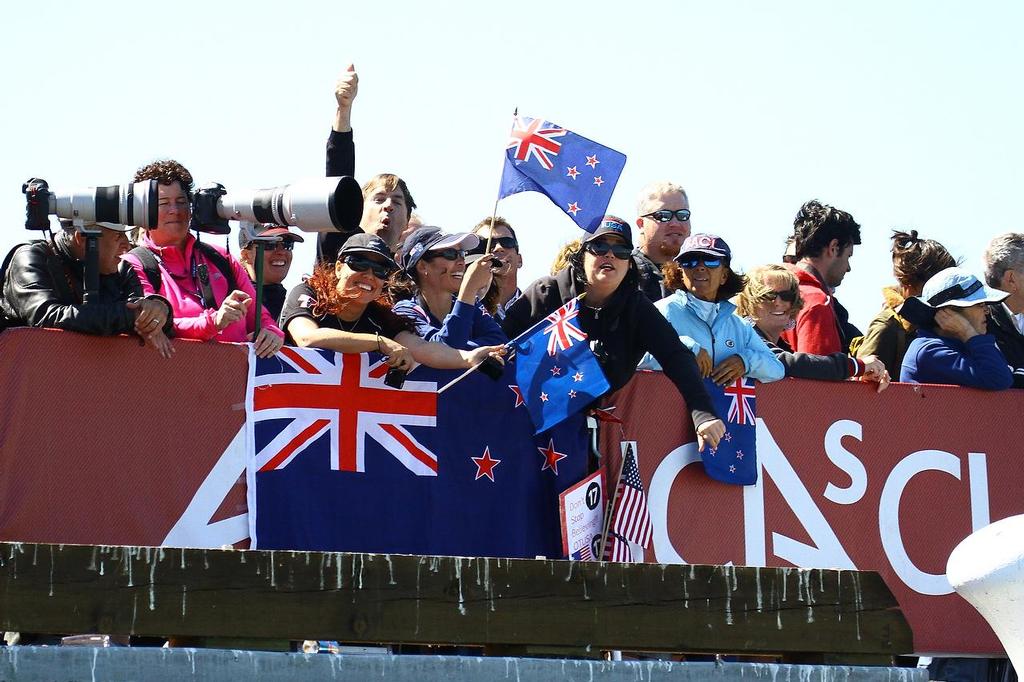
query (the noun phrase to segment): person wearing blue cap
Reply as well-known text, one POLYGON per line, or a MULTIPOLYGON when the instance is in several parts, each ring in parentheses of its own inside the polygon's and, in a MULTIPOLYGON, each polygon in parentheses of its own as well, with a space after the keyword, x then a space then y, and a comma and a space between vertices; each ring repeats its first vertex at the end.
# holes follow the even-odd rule
POLYGON ((926 282, 921 297, 909 300, 901 308, 900 315, 912 314, 919 325, 918 335, 910 344, 902 362, 900 382, 950 384, 992 390, 1010 389, 1013 380, 1012 373, 993 336, 987 333, 986 304, 1002 302, 1009 294, 985 286, 978 278, 961 268, 953 267, 941 271, 926 282))
MULTIPOLYGON (((727 300, 741 291, 747 282, 745 277, 731 269, 731 250, 725 240, 714 234, 697 233, 686 238, 674 260, 680 269, 666 271, 665 282, 669 285, 678 284, 678 290, 654 304, 673 326, 683 344, 695 354, 701 376, 725 387, 744 376, 763 382, 777 381, 785 376, 785 367, 751 327, 735 314, 736 306, 727 300)), ((649 352, 640 363, 642 369, 662 370, 660 363, 649 352)))

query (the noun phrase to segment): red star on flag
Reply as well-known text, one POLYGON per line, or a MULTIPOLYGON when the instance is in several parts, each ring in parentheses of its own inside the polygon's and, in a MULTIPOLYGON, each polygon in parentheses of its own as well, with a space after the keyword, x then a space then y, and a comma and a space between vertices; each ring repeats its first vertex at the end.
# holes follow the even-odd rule
POLYGON ((604 182, 601 176, 595 176, 593 183, 595 185, 600 186, 604 184, 604 182))
POLYGON ((542 402, 547 402, 548 400, 548 396, 546 393, 542 392, 541 391, 540 398, 542 402))
POLYGON ((570 399, 574 398, 577 396, 577 392, 574 390, 570 390, 568 393, 570 399))
POLYGON ((566 209, 568 213, 571 213, 574 217, 577 213, 581 209, 577 202, 572 202, 574 203, 569 204, 567 209, 566 209))
POLYGON ((517 385, 508 385, 508 388, 512 390, 515 395, 515 403, 514 408, 517 408, 525 403, 520 389, 517 385))
POLYGON ((573 378, 574 382, 579 382, 583 380, 583 376, 582 372, 577 372, 577 373, 573 375, 573 378))
POLYGON ((502 460, 492 458, 489 451, 489 447, 486 447, 482 457, 471 457, 472 461, 476 464, 477 470, 474 481, 486 476, 493 482, 495 481, 494 474, 494 469, 502 460))
POLYGON ((553 376, 559 376, 561 373, 561 368, 557 366, 553 366, 550 370, 553 376))
POLYGON ((568 167, 566 175, 574 180, 575 180, 579 173, 576 166, 568 167))
POLYGON ((597 158, 596 154, 593 156, 586 156, 587 162, 586 160, 586 164, 592 168, 596 168, 596 166, 599 162, 597 158))
POLYGON ((552 438, 546 448, 537 447, 538 451, 544 456, 544 463, 541 470, 552 469, 556 476, 558 474, 557 465, 559 461, 567 457, 567 455, 556 451, 553 444, 552 438))

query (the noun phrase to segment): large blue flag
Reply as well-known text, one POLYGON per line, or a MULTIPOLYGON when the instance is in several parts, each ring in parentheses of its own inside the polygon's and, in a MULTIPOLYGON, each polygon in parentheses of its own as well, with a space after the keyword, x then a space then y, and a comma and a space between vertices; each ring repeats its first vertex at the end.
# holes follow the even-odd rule
POLYGON ((250 530, 254 548, 513 557, 562 556, 558 494, 587 474, 587 440, 582 415, 538 436, 516 392, 512 368, 499 383, 475 372, 439 396, 436 391, 457 373, 420 367, 409 374, 402 391, 382 383, 387 369, 376 354, 342 355, 327 351, 286 347, 272 359, 251 358, 247 421, 250 530))
POLYGON ((582 229, 592 232, 596 229, 605 213, 615 186, 622 172, 626 159, 625 155, 547 121, 517 115, 511 134, 499 191, 499 199, 521 192, 532 191, 544 193, 582 229))
POLYGON ((701 454, 706 473, 712 478, 727 483, 742 485, 751 485, 757 482, 755 391, 755 381, 741 377, 732 384, 724 387, 718 385, 710 379, 704 379, 705 386, 719 415, 726 415, 725 424, 727 430, 717 448, 706 447, 701 454))
POLYGON ((588 336, 574 323, 578 313, 579 298, 574 298, 513 341, 516 352, 514 362, 518 390, 538 433, 551 428, 578 413, 608 390, 610 386, 586 340, 588 336))

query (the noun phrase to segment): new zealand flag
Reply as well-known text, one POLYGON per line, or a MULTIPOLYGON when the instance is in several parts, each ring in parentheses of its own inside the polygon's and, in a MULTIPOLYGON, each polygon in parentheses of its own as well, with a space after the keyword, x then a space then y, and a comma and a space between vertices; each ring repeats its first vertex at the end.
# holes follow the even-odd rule
POLYGON ((547 121, 517 116, 512 129, 499 191, 499 199, 524 191, 541 192, 547 196, 582 229, 592 232, 598 227, 605 213, 615 186, 622 172, 626 159, 625 155, 547 121))
POLYGON ((401 391, 382 383, 387 369, 376 354, 343 355, 327 351, 286 347, 271 359, 251 358, 247 411, 250 530, 253 548, 514 557, 561 556, 558 494, 586 474, 587 444, 582 415, 536 437, 528 414, 515 391, 512 368, 499 383, 475 372, 439 396, 435 391, 456 373, 420 367, 410 373, 401 391))
POLYGON ((755 392, 755 381, 742 377, 726 387, 719 386, 709 379, 705 379, 705 386, 714 403, 718 415, 727 415, 725 421, 726 431, 717 448, 706 447, 701 454, 706 473, 712 478, 727 483, 742 485, 754 485, 757 480, 755 392))
POLYGON ((516 391, 528 410, 537 434, 548 430, 581 411, 608 390, 610 386, 587 342, 587 335, 576 325, 579 301, 574 298, 513 341, 516 351, 514 363, 517 385, 516 391))

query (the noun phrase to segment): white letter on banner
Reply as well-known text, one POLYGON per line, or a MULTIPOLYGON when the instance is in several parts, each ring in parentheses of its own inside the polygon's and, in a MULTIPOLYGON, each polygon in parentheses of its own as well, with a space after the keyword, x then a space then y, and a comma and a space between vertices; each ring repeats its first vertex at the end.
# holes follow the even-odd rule
POLYGON ((828 458, 851 478, 851 482, 848 488, 841 488, 829 482, 824 492, 824 497, 834 503, 847 505, 854 504, 862 498, 867 488, 867 474, 864 465, 858 458, 843 447, 841 439, 845 436, 851 436, 862 442, 862 426, 857 422, 850 420, 839 420, 832 424, 825 434, 824 445, 825 452, 828 458))
MULTIPOLYGON (((743 492, 744 504, 744 521, 745 563, 749 566, 766 566, 765 518, 763 481, 764 477, 764 472, 760 458, 757 462, 757 479, 754 485, 744 486, 743 492)), ((757 418, 756 423, 757 434, 768 430, 762 419, 757 418)), ((761 441, 761 436, 757 435, 757 441, 761 441)))
POLYGON ((808 533, 815 546, 808 545, 778 533, 772 532, 773 551, 775 555, 799 567, 824 567, 856 570, 856 567, 794 470, 762 421, 758 420, 757 455, 765 474, 772 478, 789 506, 808 533))
POLYGON ((945 595, 954 591, 944 574, 929 574, 918 569, 909 558, 902 540, 899 522, 899 507, 903 491, 911 479, 919 473, 926 471, 938 471, 946 473, 960 480, 960 460, 950 453, 937 450, 922 450, 907 456, 892 469, 881 493, 879 509, 879 528, 882 545, 888 559, 895 572, 907 586, 919 593, 929 595, 945 595))
POLYGON ((668 533, 668 506, 672 486, 679 473, 688 465, 701 461, 696 443, 692 442, 681 446, 668 453, 658 466, 652 478, 648 495, 648 503, 653 529, 653 545, 655 557, 659 562, 681 564, 687 563, 674 547, 668 533))
POLYGON ((987 462, 985 453, 968 453, 968 470, 971 502, 972 530, 976 531, 990 524, 990 513, 988 491, 987 462))

